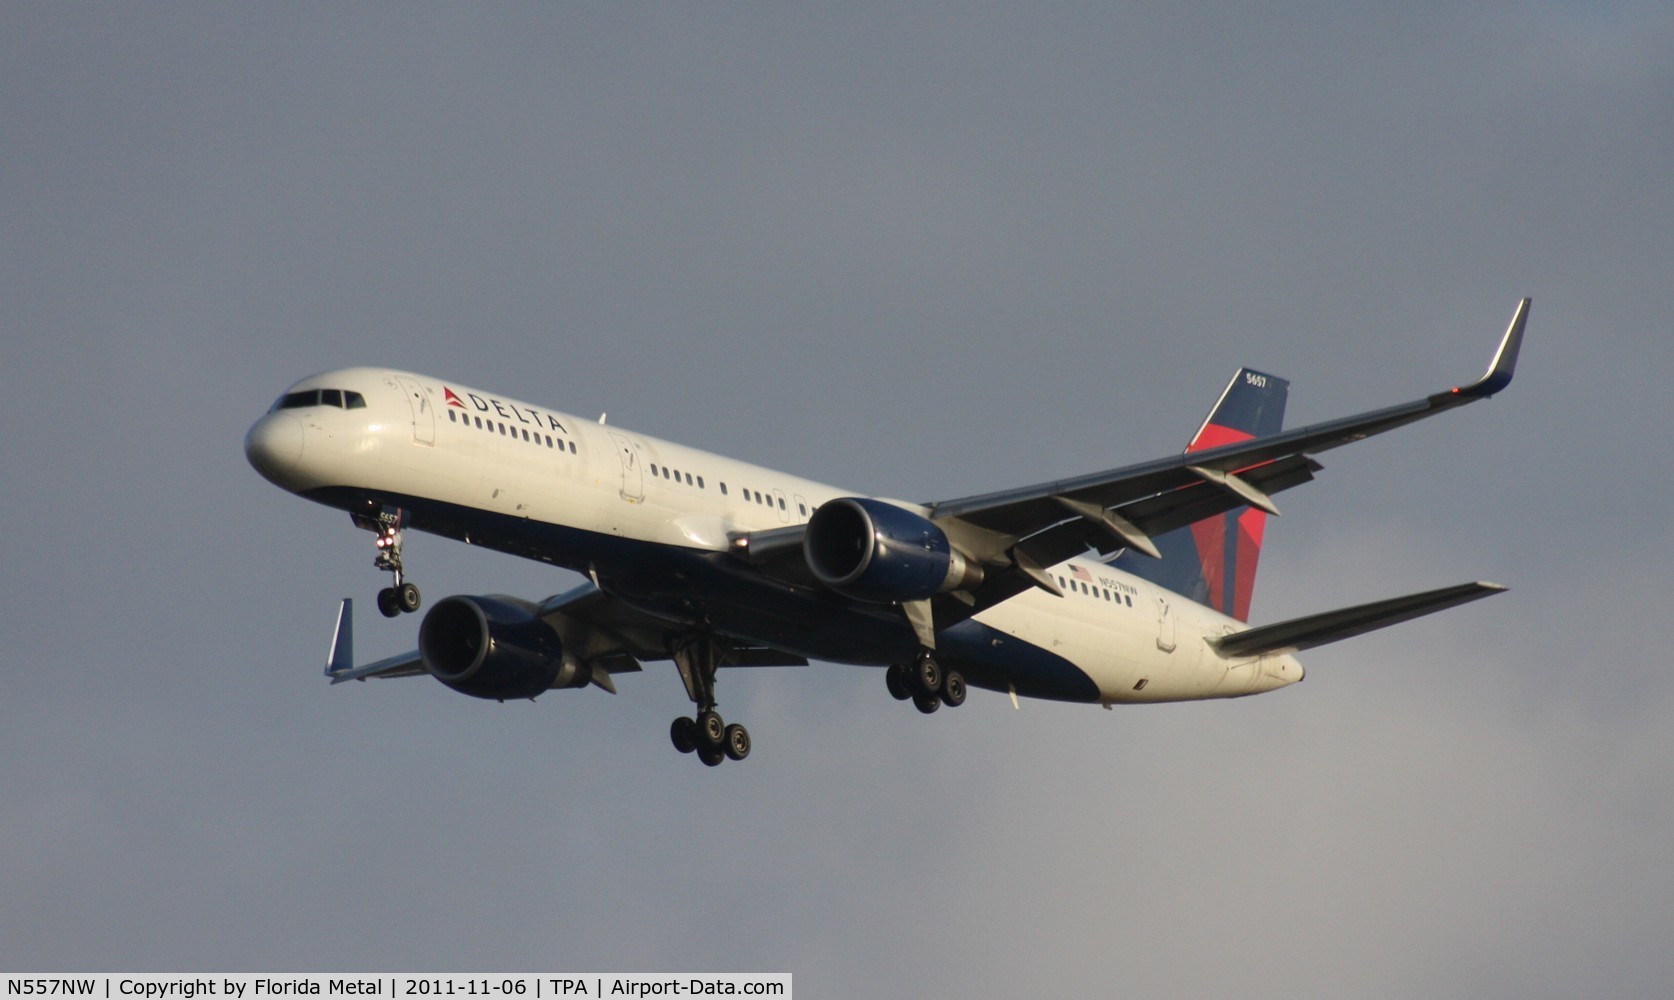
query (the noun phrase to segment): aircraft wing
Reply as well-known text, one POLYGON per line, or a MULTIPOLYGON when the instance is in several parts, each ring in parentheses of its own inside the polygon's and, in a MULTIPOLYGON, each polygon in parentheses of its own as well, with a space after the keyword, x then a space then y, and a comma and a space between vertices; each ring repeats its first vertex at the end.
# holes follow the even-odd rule
POLYGON ((1152 536, 1235 507, 1249 505, 1277 514, 1270 494, 1309 480, 1321 467, 1309 457, 1496 394, 1511 382, 1531 303, 1526 297, 1519 305, 1485 374, 1470 384, 1410 402, 1255 439, 1067 479, 928 504, 929 513, 979 559, 1001 561, 1009 554, 1024 572, 1029 561, 1045 566, 1075 554, 1090 530, 1121 546, 1155 556, 1152 536), (1038 533, 1049 535, 1041 546, 1021 545, 1023 560, 1006 549, 1038 533), (1078 519, 1054 538, 1049 530, 1071 518, 1078 519))
MULTIPOLYGON (((581 661, 604 665, 611 673, 639 670, 641 662, 672 659, 671 640, 685 636, 688 630, 644 612, 602 591, 596 584, 590 582, 544 601, 536 613, 557 631, 566 650, 573 650, 581 661)), ((807 666, 807 659, 769 647, 742 643, 735 640, 721 639, 717 666, 807 666)))
MULTIPOLYGON (((556 631, 567 654, 573 653, 580 661, 603 669, 594 672, 595 683, 614 693, 609 674, 642 670, 642 661, 671 659, 669 639, 680 630, 605 593, 590 582, 541 602, 532 612, 556 631)), ((418 650, 359 666, 353 664, 352 619, 353 600, 345 597, 341 604, 324 674, 335 684, 353 680, 401 677, 428 674, 418 650)), ((766 647, 724 643, 720 666, 804 666, 806 659, 766 647)))
POLYGON ((1477 600, 1507 590, 1502 585, 1484 582, 1474 582, 1360 605, 1255 628, 1207 640, 1210 646, 1225 657, 1242 657, 1282 651, 1295 652, 1334 642, 1477 600))
POLYGON ((334 684, 371 677, 400 677, 427 674, 417 650, 357 667, 353 661, 353 600, 345 597, 341 602, 325 668, 325 675, 334 684))

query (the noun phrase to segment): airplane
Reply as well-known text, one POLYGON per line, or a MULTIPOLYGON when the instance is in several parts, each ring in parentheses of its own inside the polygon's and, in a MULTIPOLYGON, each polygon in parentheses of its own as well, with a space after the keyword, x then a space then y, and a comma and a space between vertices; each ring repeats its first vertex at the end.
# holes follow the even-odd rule
POLYGON ((447 596, 423 615, 416 650, 368 664, 354 664, 352 599, 341 600, 325 671, 331 683, 428 674, 459 693, 503 702, 592 685, 615 694, 615 676, 671 660, 695 709, 670 724, 671 743, 711 766, 750 755, 750 733, 718 714, 717 676, 721 667, 805 666, 812 661, 882 667, 887 691, 926 714, 963 704, 971 687, 1027 698, 1103 705, 1233 698, 1279 689, 1304 679, 1296 653, 1499 593, 1500 584, 1471 582, 1254 627, 1247 620, 1266 518, 1278 513, 1272 495, 1313 479, 1321 453, 1496 394, 1511 382, 1532 302, 1522 299, 1485 373, 1474 382, 1410 402, 1291 430, 1281 429, 1289 382, 1250 368, 1237 371, 1183 452, 1143 463, 983 494, 916 504, 842 489, 457 383, 379 367, 344 368, 300 380, 284 392, 245 436, 246 459, 263 477, 289 492, 349 514, 355 526, 374 533, 375 567, 392 575, 376 603, 391 618, 420 609, 421 593, 406 576, 403 544, 413 529, 576 571, 586 582, 538 602, 503 595, 447 596))

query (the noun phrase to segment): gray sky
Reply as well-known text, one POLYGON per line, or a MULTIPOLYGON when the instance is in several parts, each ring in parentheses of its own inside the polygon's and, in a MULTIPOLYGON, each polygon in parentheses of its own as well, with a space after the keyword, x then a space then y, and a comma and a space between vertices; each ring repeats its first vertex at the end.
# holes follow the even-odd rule
MULTIPOLYGON (((0 968, 63 970, 787 970, 804 997, 1005 995, 1483 997, 1651 996, 1674 979, 1674 718, 1665 635, 1670 532, 1669 275, 1674 246, 1674 17, 1665 4, 1315 5, 1107 11, 1064 6, 703 7, 103 6, 13 3, 0 8, 0 366, 8 394, 0 453, 0 968), (275 491, 244 464, 242 432, 294 378, 354 362, 409 367, 871 492, 932 500, 1140 460, 1178 449, 1239 364, 1289 376, 1296 424, 1408 399, 1476 376, 1522 295, 1537 299, 1517 384, 1496 400, 1338 453, 1268 529, 1257 622, 1479 577, 1511 585, 1509 596, 1309 654, 1307 684, 1251 701, 1102 711, 974 694, 963 710, 926 719, 888 698, 879 673, 830 666, 723 676, 721 707, 756 737, 751 761, 708 771, 669 749, 666 723, 688 706, 671 668, 522 706, 474 702, 425 679, 328 689, 318 675, 336 599, 384 585, 349 518, 275 491)), ((557 593, 575 578, 420 535, 407 558, 425 593, 557 593)), ((416 623, 364 621, 366 656, 411 648, 416 623)))

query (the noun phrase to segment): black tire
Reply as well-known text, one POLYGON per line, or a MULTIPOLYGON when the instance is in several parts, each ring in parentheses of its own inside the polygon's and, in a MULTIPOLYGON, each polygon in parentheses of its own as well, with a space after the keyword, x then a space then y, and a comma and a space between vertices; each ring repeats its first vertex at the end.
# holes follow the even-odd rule
POLYGON ((948 670, 944 677, 939 699, 950 708, 956 708, 963 704, 967 695, 967 688, 962 674, 957 670, 948 670))
POLYGON ((914 685, 919 693, 934 695, 940 691, 943 675, 941 669, 933 657, 926 655, 919 657, 914 666, 912 676, 914 685))
POLYGON ((377 594, 377 606, 382 615, 388 618, 394 618, 399 616, 401 612, 398 596, 393 588, 384 588, 377 594))
POLYGON ((942 702, 938 695, 921 693, 913 696, 914 705, 920 712, 927 715, 935 713, 941 706, 942 702))
POLYGON ((718 747, 706 747, 698 747, 697 754, 698 758, 707 766, 712 767, 718 766, 725 758, 725 753, 718 747))
POLYGON ((886 685, 892 697, 900 701, 905 701, 911 698, 912 694, 908 681, 905 668, 898 663, 887 668, 886 673, 886 685))
POLYGON ((676 750, 683 754, 692 753, 697 747, 697 730, 696 723, 692 718, 683 716, 675 719, 670 728, 670 738, 676 750))
POLYGON ((414 613, 421 607, 422 599, 419 589, 413 584, 408 582, 400 585, 395 591, 396 601, 400 611, 407 613, 414 613))
POLYGON ((699 713, 696 719, 697 736, 700 744, 716 748, 720 747, 724 741, 726 728, 724 722, 718 713, 712 710, 706 710, 699 713))
POLYGON ((741 724, 730 724, 725 729, 725 738, 723 749, 726 756, 735 761, 741 761, 748 757, 751 749, 751 740, 747 730, 741 724))

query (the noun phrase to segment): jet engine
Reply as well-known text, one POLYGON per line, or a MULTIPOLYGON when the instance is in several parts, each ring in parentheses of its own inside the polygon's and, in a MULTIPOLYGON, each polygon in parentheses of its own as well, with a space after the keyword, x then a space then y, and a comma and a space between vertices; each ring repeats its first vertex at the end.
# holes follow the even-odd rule
POLYGON ((550 688, 583 687, 592 680, 591 668, 565 655, 558 632, 536 615, 534 606, 510 597, 454 596, 440 601, 426 615, 419 630, 419 651, 425 668, 449 688, 474 697, 499 700, 533 698, 550 688))
POLYGON ((925 599, 939 592, 972 588, 983 582, 982 568, 952 547, 945 533, 931 521, 911 511, 871 498, 839 498, 821 505, 810 518, 804 536, 804 556, 810 570, 822 584, 848 597, 876 603, 897 603, 925 599))

